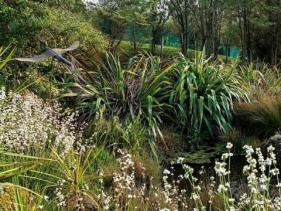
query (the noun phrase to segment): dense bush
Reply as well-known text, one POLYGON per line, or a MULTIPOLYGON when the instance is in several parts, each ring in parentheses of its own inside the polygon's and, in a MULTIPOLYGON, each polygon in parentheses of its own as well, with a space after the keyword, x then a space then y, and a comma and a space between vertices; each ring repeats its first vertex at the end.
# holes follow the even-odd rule
POLYGON ((30 51, 34 52, 33 48, 39 46, 39 40, 47 40, 52 46, 61 45, 67 45, 75 40, 79 40, 82 42, 84 49, 89 51, 94 48, 99 49, 104 49, 107 43, 105 37, 96 29, 94 29, 90 21, 86 21, 86 17, 83 13, 83 7, 80 12, 74 12, 64 7, 64 5, 57 5, 53 8, 53 4, 48 4, 51 2, 41 3, 34 1, 28 1, 24 0, 22 1, 8 1, 0 2, 0 43, 7 45, 11 43, 16 43, 19 49, 24 51, 20 54, 26 54, 30 51))
POLYGON ((66 10, 50 8, 46 7, 45 9, 46 15, 42 20, 42 29, 36 37, 39 39, 43 39, 49 42, 50 46, 61 45, 67 45, 77 40, 79 40, 82 46, 81 47, 89 52, 94 49, 99 50, 105 49, 107 46, 107 41, 106 39, 99 30, 95 29, 91 23, 86 21, 84 17, 80 14, 76 14, 66 10))

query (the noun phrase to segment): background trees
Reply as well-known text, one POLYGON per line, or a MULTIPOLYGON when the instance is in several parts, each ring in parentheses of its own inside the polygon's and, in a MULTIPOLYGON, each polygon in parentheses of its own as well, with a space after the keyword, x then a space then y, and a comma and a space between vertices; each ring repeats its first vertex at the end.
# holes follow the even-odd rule
POLYGON ((0 0, 0 43, 5 45, 16 43, 20 48, 34 45, 39 38, 43 36, 42 31, 52 33, 51 41, 59 42, 61 36, 70 40, 74 38, 71 32, 82 38, 88 37, 92 42, 88 40, 87 45, 91 43, 96 46, 100 46, 106 50, 104 41, 109 40, 108 50, 115 51, 124 39, 130 41, 134 54, 143 43, 152 45, 148 50, 155 54, 157 45, 165 44, 165 34, 169 32, 177 35, 181 52, 186 56, 189 48, 206 51, 207 55, 211 55, 215 58, 222 53, 222 47, 226 55, 232 45, 239 48, 241 58, 245 60, 257 60, 275 64, 280 63, 281 28, 281 0, 68 0, 60 0, 6 1, 0 0), (83 26, 83 36, 74 30, 79 25, 83 26), (72 30, 62 31, 63 27, 70 24, 72 30), (98 27, 107 37, 102 36, 97 29, 98 27), (60 18, 60 14, 65 16, 60 18), (51 24, 48 20, 53 20, 51 24), (99 45, 101 40, 103 44, 99 45))
POLYGON ((161 44, 161 38, 165 32, 169 31, 177 34, 179 38, 179 45, 182 53, 186 55, 189 48, 200 50, 205 48, 207 55, 213 55, 215 59, 218 54, 222 52, 222 46, 225 52, 229 51, 231 46, 235 46, 239 48, 241 58, 245 60, 261 60, 267 62, 276 64, 280 62, 280 30, 281 0, 180 0, 144 0, 140 1, 128 0, 117 1, 113 0, 102 1, 100 0, 99 9, 94 12, 96 16, 99 20, 106 21, 111 26, 107 32, 113 43, 118 44, 126 35, 128 27, 132 28, 132 45, 136 52, 138 40, 136 39, 139 29, 143 28, 147 31, 146 38, 150 39, 151 47, 151 51, 155 53, 156 44, 161 44), (169 29, 167 22, 171 23, 173 27, 169 29), (108 11, 106 16, 104 11, 108 11), (110 8, 114 5, 114 9, 110 8))

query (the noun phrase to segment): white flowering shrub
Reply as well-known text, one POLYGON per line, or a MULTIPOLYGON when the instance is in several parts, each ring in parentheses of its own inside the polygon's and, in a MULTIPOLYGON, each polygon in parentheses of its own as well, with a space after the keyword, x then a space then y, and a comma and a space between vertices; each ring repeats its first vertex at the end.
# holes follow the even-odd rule
POLYGON ((24 153, 31 152, 31 151, 43 149, 51 144, 61 149, 63 153, 68 152, 72 147, 76 139, 76 136, 74 132, 75 127, 73 123, 75 119, 75 114, 69 115, 63 118, 61 114, 60 115, 61 110, 58 104, 54 103, 54 105, 45 102, 41 99, 31 93, 19 94, 14 94, 10 93, 7 97, 3 88, 0 94, 0 100, 1 104, 0 109, 0 145, 7 150, 24 153))

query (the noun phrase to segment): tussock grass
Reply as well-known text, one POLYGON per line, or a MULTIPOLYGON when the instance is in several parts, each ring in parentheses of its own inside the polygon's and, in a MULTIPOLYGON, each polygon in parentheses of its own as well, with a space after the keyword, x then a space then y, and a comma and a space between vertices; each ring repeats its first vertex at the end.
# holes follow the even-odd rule
POLYGON ((244 103, 238 104, 235 108, 235 112, 236 126, 240 128, 245 132, 259 137, 268 137, 272 135, 281 128, 281 97, 261 97, 258 101, 251 103, 244 103))

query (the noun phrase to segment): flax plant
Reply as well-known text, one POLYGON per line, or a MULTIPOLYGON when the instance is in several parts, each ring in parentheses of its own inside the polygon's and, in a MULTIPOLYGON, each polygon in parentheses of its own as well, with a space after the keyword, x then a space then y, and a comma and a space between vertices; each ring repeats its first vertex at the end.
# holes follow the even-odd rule
POLYGON ((201 55, 201 56, 196 57, 195 61, 191 61, 182 56, 178 59, 174 69, 170 90, 170 104, 175 108, 177 119, 181 125, 181 127, 190 132, 199 134, 203 129, 207 129, 212 135, 217 127, 224 132, 231 127, 233 105, 235 100, 248 100, 247 95, 247 88, 234 67, 212 64, 201 55))
MULTIPOLYGON (((172 69, 173 64, 162 69, 161 66, 160 58, 147 54, 140 54, 130 60, 126 66, 122 65, 117 57, 111 54, 106 54, 105 64, 97 66, 94 71, 79 75, 80 80, 67 84, 66 93, 61 96, 73 98, 77 101, 77 108, 85 119, 89 121, 102 114, 105 118, 109 118, 113 116, 118 116, 121 121, 128 119, 138 119, 149 128, 150 134, 156 138, 158 136, 162 137, 160 126, 163 117, 167 116, 167 112, 170 108, 167 101, 169 95, 168 88, 171 82, 169 81, 168 76, 172 69)), ((153 142, 148 142, 156 157, 155 147, 153 142)))

